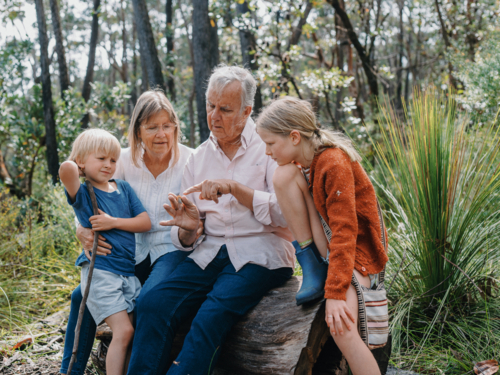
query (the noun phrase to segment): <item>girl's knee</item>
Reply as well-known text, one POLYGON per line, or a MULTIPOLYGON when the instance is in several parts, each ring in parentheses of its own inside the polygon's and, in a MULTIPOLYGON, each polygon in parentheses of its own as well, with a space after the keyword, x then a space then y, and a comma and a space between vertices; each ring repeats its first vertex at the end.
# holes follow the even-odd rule
POLYGON ((273 185, 275 189, 282 187, 289 187, 289 184, 301 173, 299 169, 296 165, 292 164, 285 164, 287 165, 280 166, 276 169, 273 178, 273 185))
POLYGON ((356 329, 354 328, 350 331, 345 328, 342 335, 338 334, 332 336, 336 344, 343 353, 346 349, 354 347, 352 345, 365 345, 356 329))

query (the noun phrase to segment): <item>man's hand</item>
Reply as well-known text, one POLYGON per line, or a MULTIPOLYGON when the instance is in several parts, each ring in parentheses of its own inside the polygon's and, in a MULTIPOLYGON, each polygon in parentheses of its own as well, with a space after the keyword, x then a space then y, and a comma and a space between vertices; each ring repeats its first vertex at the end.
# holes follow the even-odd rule
POLYGON ((200 192, 199 199, 206 200, 211 200, 217 203, 219 197, 225 194, 232 194, 233 190, 233 185, 235 181, 227 179, 219 179, 215 180, 205 180, 201 183, 193 186, 187 189, 183 194, 186 195, 196 192, 200 192))
POLYGON ((117 219, 107 214, 103 211, 99 209, 98 208, 99 215, 95 215, 90 217, 89 220, 92 225, 92 230, 97 231, 106 231, 112 229, 116 227, 117 219))
POLYGON ((328 326, 333 337, 337 334, 343 335, 344 331, 342 325, 342 321, 350 332, 352 323, 356 323, 354 317, 347 305, 346 301, 342 300, 327 299, 325 307, 325 319, 328 326))
MULTIPOLYGON (((90 261, 90 252, 93 246, 94 232, 92 229, 82 227, 81 225, 78 225, 76 233, 77 238, 81 243, 83 247, 86 256, 90 261)), ((98 243, 98 247, 96 252, 98 256, 99 255, 106 256, 111 253, 112 246, 106 240, 102 235, 99 235, 98 243)))
POLYGON ((178 226, 178 227, 188 231, 197 231, 199 227, 200 218, 198 209, 195 204, 190 201, 185 195, 181 197, 181 204, 178 200, 176 195, 170 192, 168 197, 171 205, 165 204, 163 206, 173 219, 166 221, 161 221, 159 224, 163 226, 178 226))

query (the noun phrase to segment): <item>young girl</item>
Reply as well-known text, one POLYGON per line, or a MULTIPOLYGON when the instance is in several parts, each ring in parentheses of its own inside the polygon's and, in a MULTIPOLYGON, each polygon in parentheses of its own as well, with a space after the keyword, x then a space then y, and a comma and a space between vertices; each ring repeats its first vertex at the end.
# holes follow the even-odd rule
POLYGON ((266 153, 280 165, 273 176, 274 189, 282 212, 295 238, 296 256, 303 269, 305 287, 296 295, 299 304, 324 296, 326 300, 326 322, 336 343, 346 358, 353 374, 358 375, 381 374, 376 361, 357 331, 358 309, 358 300, 355 288, 350 284, 353 272, 361 285, 370 287, 370 275, 376 275, 383 270, 388 259, 381 238, 381 225, 377 209, 377 200, 374 189, 366 173, 359 163, 361 159, 349 139, 341 134, 318 128, 313 110, 308 102, 290 97, 286 97, 275 101, 262 111, 257 121, 257 132, 266 145, 266 153), (318 213, 324 218, 331 232, 331 242, 327 241, 318 213), (326 258, 329 250, 329 264, 325 265, 319 255, 326 258), (327 268, 326 285, 324 277, 327 268))
MULTIPOLYGON (((126 373, 127 359, 134 331, 132 324, 132 312, 141 288, 139 280, 134 276, 135 262, 135 233, 150 231, 151 223, 146 211, 133 190, 126 181, 112 179, 121 150, 118 140, 107 131, 99 129, 90 129, 79 135, 75 141, 69 160, 62 164, 59 171, 60 178, 65 187, 68 203, 72 206, 81 225, 100 232, 112 246, 112 253, 106 257, 97 255, 87 305, 92 316, 97 324, 104 320, 113 331, 113 336, 106 359, 106 370, 108 375, 121 375, 126 373), (92 183, 99 208, 99 215, 93 215, 91 200, 85 184, 81 184, 79 177, 80 172, 92 183)), ((85 289, 89 270, 89 261, 83 250, 75 264, 82 267, 81 274, 82 294, 85 289)))

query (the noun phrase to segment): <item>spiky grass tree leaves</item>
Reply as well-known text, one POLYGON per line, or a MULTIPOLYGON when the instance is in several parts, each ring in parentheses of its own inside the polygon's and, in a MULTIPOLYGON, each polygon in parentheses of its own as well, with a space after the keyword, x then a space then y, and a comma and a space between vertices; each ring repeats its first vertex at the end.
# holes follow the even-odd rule
MULTIPOLYGON (((390 257, 389 274, 398 275, 393 283, 388 276, 393 306, 392 323, 395 347, 416 349, 414 363, 427 345, 433 345, 448 333, 456 338, 459 331, 461 343, 475 342, 471 332, 461 330, 465 323, 483 327, 486 339, 492 339, 488 334, 497 335, 491 328, 492 320, 488 311, 487 280, 497 277, 500 253, 500 131, 496 123, 472 132, 468 119, 457 114, 455 102, 451 99, 442 98, 431 88, 425 92, 414 92, 414 98, 405 109, 404 119, 398 118, 389 105, 381 105, 380 142, 374 144, 379 163, 380 178, 376 183, 385 195, 386 209, 391 226, 390 257), (480 308, 484 315, 473 315, 480 308)), ((453 340, 456 350, 468 350, 453 340)))

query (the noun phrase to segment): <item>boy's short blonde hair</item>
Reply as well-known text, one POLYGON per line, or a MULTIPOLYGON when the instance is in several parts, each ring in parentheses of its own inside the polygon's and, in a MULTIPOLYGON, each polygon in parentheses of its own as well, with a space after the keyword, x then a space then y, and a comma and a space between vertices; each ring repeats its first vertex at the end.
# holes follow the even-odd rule
POLYGON ((90 154, 95 153, 102 152, 118 160, 121 150, 120 144, 117 138, 108 131, 102 129, 93 128, 84 131, 77 137, 73 144, 71 153, 68 160, 76 162, 84 163, 90 154))

